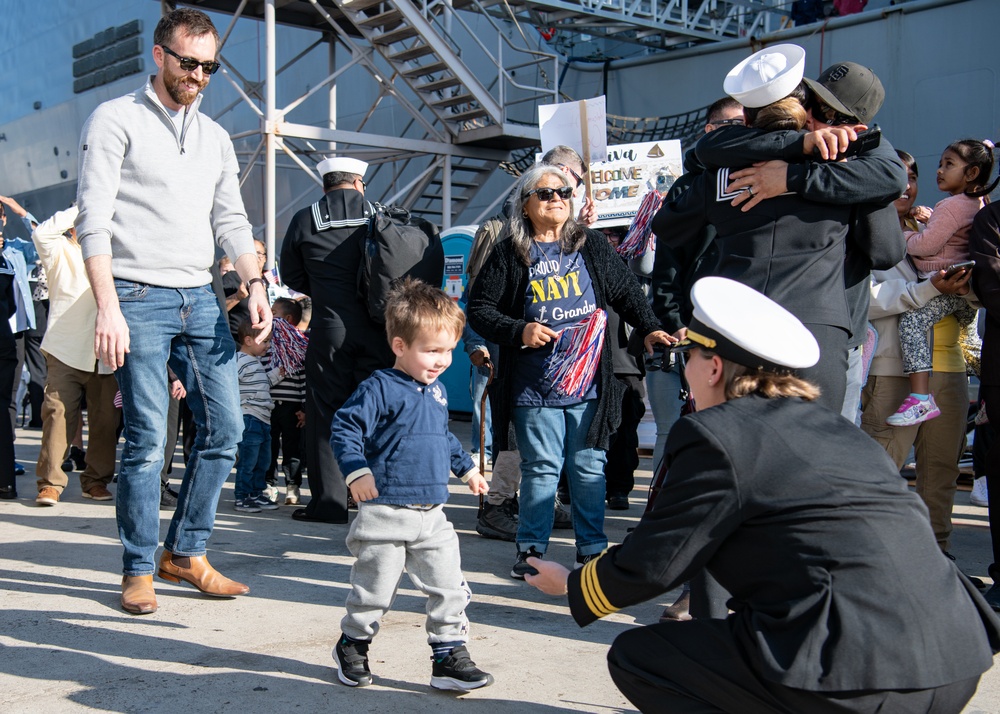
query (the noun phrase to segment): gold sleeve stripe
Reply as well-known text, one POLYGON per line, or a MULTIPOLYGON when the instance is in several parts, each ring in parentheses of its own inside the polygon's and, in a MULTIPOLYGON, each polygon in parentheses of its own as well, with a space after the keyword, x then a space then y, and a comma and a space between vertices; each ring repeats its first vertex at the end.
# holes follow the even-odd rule
POLYGON ((606 617, 619 609, 611 605, 604 594, 599 582, 596 571, 597 558, 584 565, 581 575, 581 581, 582 591, 586 605, 597 617, 606 617))

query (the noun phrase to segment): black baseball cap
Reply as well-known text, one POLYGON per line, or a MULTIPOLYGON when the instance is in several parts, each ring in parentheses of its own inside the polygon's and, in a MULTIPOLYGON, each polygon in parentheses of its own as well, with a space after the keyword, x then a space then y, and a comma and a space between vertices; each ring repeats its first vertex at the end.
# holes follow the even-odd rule
POLYGON ((852 62, 841 62, 828 67, 816 80, 804 79, 805 83, 828 105, 843 114, 855 117, 862 123, 869 123, 881 107, 885 97, 883 85, 871 69, 852 62))

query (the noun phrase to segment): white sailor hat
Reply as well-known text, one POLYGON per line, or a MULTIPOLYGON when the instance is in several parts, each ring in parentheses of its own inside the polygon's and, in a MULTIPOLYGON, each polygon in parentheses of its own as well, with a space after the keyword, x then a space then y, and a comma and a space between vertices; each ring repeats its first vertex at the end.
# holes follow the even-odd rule
POLYGON ((346 157, 332 157, 319 162, 317 168, 321 176, 334 172, 341 172, 355 174, 364 177, 369 164, 357 159, 346 157))
POLYGON ((723 277, 706 277, 697 281, 692 288, 693 317, 687 331, 686 339, 672 346, 672 351, 680 351, 696 347, 709 349, 726 359, 747 367, 779 372, 810 367, 818 363, 820 352, 815 337, 794 315, 761 293, 741 283, 723 277))
POLYGON ((727 75, 724 81, 724 91, 746 107, 755 108, 765 106, 788 96, 803 79, 804 69, 805 51, 802 47, 792 44, 780 44, 758 51, 735 66, 727 75))

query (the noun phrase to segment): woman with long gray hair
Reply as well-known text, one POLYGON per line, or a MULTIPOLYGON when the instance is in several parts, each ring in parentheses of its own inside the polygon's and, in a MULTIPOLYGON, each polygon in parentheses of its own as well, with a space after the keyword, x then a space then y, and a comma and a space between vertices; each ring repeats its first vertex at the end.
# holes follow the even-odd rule
POLYGON ((469 324, 483 337, 500 345, 499 372, 491 389, 495 451, 514 448, 514 436, 522 457, 522 477, 516 561, 510 576, 521 580, 531 569, 525 562, 529 556, 541 557, 546 551, 553 523, 553 504, 560 472, 565 468, 569 479, 578 562, 587 562, 608 547, 603 528, 605 487, 603 470, 610 438, 620 422, 623 386, 614 378, 610 339, 605 339, 597 359, 594 381, 582 393, 567 395, 546 372, 546 363, 562 330, 577 324, 609 305, 644 336, 646 348, 675 341, 660 328, 638 283, 601 233, 580 227, 573 218, 573 189, 567 176, 556 166, 537 166, 525 172, 515 188, 509 240, 499 242, 474 282, 468 305, 469 324))

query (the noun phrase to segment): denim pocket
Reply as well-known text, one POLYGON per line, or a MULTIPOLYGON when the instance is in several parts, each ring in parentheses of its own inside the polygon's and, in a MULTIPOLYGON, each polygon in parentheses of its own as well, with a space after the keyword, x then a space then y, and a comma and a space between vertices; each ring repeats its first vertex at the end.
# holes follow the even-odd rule
POLYGON ((138 301, 144 299, 147 294, 149 289, 148 285, 136 282, 120 280, 114 280, 115 287, 119 302, 125 302, 138 301))

